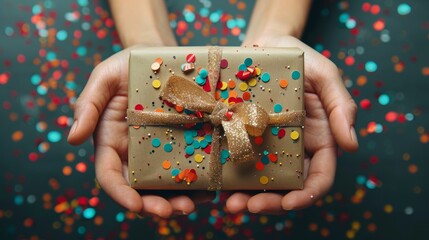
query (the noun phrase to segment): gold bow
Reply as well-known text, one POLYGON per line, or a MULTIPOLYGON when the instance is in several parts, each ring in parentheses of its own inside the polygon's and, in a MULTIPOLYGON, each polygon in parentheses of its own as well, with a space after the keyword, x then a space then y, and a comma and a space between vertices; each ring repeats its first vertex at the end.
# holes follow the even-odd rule
POLYGON ((226 137, 230 154, 230 160, 239 166, 250 165, 257 160, 250 141, 249 136, 261 136, 268 125, 279 126, 303 126, 305 115, 305 111, 300 111, 276 113, 268 114, 259 104, 241 102, 230 106, 215 100, 214 96, 214 92, 219 76, 220 52, 219 48, 211 48, 209 51, 209 61, 208 66, 211 89, 211 93, 206 92, 194 82, 179 76, 171 76, 167 81, 160 93, 162 99, 196 112, 205 113, 197 117, 184 114, 175 113, 140 111, 129 109, 127 111, 127 121, 130 126, 144 126, 177 125, 202 122, 210 122, 214 128, 212 135, 212 146, 209 167, 210 177, 208 189, 213 190, 221 189, 222 183, 222 166, 219 158, 221 142, 220 132, 223 128, 226 137))

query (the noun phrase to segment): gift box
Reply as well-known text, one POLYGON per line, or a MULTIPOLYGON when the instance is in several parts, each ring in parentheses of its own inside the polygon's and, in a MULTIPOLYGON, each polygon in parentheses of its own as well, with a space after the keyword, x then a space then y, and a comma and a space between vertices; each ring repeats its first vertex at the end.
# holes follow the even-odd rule
POLYGON ((180 47, 142 48, 131 51, 129 62, 129 82, 127 120, 129 127, 129 144, 128 151, 129 183, 134 189, 193 190, 278 190, 303 189, 303 130, 305 115, 303 93, 303 68, 304 52, 297 48, 223 47, 180 47))

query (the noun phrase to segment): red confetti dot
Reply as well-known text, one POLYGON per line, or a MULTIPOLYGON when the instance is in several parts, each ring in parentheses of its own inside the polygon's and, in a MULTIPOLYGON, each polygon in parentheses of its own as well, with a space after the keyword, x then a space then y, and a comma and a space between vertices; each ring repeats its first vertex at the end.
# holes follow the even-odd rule
POLYGON ((353 56, 349 56, 345 58, 345 64, 348 66, 352 66, 355 62, 355 60, 353 56))
POLYGON ((222 69, 226 69, 228 66, 228 61, 226 59, 222 59, 220 65, 220 66, 222 69))
POLYGON ((135 106, 135 110, 143 110, 144 109, 143 105, 139 104, 136 104, 135 106))
POLYGON ((371 4, 367 2, 365 2, 364 4, 363 2, 362 9, 365 13, 366 12, 370 11, 371 7, 371 4))
POLYGON ((195 63, 196 59, 196 56, 193 54, 188 54, 186 57, 186 62, 191 63, 195 63))
POLYGON ((33 153, 30 153, 28 157, 30 161, 37 161, 38 157, 37 153, 31 152, 33 153))
POLYGON ((376 20, 378 21, 374 22, 373 27, 376 31, 380 31, 384 29, 385 28, 385 24, 383 20, 379 19, 381 20, 376 20))
POLYGON ((256 169, 260 171, 262 171, 264 168, 264 164, 260 161, 259 160, 256 164, 256 169))
POLYGON ((278 138, 281 139, 286 135, 286 133, 285 129, 280 129, 278 132, 278 138))
POLYGON ((361 108, 366 110, 370 109, 371 105, 371 104, 370 100, 366 99, 362 99, 364 100, 361 100, 360 105, 361 108))
POLYGON ((399 115, 395 112, 391 111, 389 112, 385 115, 385 117, 386 121, 391 122, 397 121, 396 120, 398 116, 399 115))
POLYGON ((373 4, 375 5, 372 5, 370 10, 373 15, 376 15, 380 13, 380 6, 377 4, 373 4))
POLYGON ((268 157, 271 162, 277 162, 278 158, 276 154, 271 153, 267 155, 269 156, 268 157))
POLYGON ((256 136, 254 140, 255 144, 260 145, 262 144, 264 140, 263 141, 263 137, 259 136, 257 136, 257 138, 256 136))

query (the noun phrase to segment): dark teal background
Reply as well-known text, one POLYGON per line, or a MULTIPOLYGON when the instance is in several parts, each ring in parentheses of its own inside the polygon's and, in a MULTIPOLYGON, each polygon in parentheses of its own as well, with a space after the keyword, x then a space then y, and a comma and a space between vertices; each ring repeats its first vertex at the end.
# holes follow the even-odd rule
MULTIPOLYGON (((423 239, 427 232, 428 213, 428 160, 427 151, 429 139, 429 18, 427 14, 429 2, 421 0, 339 1, 329 0, 314 2, 303 41, 331 59, 340 69, 346 86, 359 106, 356 126, 361 147, 357 153, 338 152, 339 156, 336 182, 329 194, 309 209, 293 212, 283 216, 265 216, 250 214, 230 215, 224 211, 224 195, 220 194, 212 203, 202 205, 191 215, 166 220, 155 218, 140 219, 112 202, 97 185, 94 177, 93 146, 90 140, 78 147, 67 145, 66 139, 73 115, 70 105, 83 88, 91 71, 96 64, 121 48, 107 4, 103 1, 74 0, 70 1, 23 1, 1 0, 0 14, 0 239, 152 239, 160 237, 171 239, 223 239, 227 236, 238 239, 423 239), (69 175, 63 174, 66 168, 72 169, 69 175)), ((167 0, 171 23, 179 43, 194 45, 218 44, 239 45, 244 35, 253 6, 253 1, 224 0, 220 1, 179 1, 167 0)))

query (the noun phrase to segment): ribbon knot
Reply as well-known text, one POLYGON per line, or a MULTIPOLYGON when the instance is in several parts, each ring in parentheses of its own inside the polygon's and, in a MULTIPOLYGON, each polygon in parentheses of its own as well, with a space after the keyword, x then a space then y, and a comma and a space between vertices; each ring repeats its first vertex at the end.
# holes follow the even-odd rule
POLYGON ((268 125, 281 126, 303 126, 306 111, 286 112, 268 114, 260 105, 252 103, 238 103, 230 106, 218 101, 214 97, 214 91, 219 78, 221 53, 220 48, 213 47, 209 49, 209 60, 208 64, 211 93, 205 92, 202 88, 192 81, 179 76, 171 76, 166 82, 160 93, 161 99, 165 100, 189 110, 207 114, 196 117, 191 115, 161 112, 138 111, 130 109, 127 110, 127 117, 129 126, 144 125, 148 126, 171 125, 179 125, 191 123, 206 122, 210 122, 214 128, 212 135, 212 148, 210 158, 209 174, 210 178, 208 189, 213 190, 221 189, 222 183, 222 166, 219 160, 219 156, 221 143, 221 132, 223 131, 226 138, 231 161, 238 166, 248 166, 256 161, 256 157, 251 144, 249 136, 261 136, 268 125))

